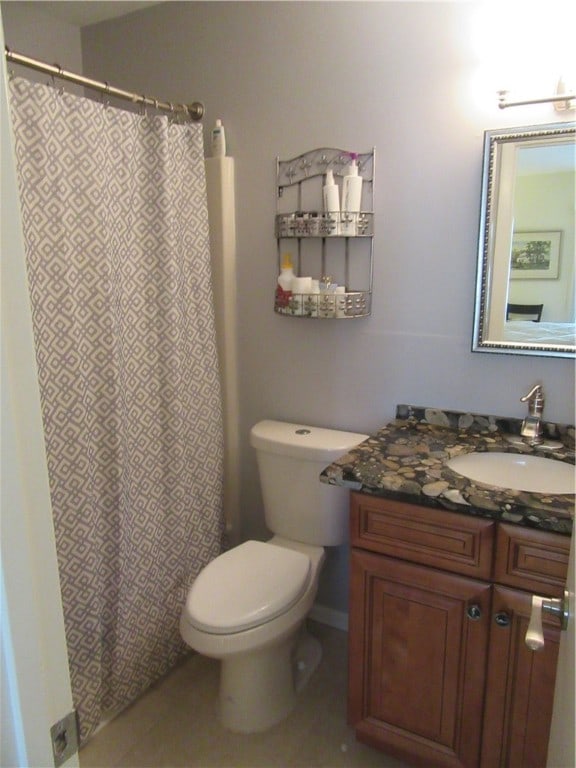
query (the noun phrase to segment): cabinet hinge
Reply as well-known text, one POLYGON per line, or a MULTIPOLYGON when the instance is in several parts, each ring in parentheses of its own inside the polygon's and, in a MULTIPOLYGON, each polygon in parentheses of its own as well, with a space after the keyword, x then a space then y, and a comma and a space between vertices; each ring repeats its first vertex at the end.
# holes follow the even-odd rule
POLYGON ((66 760, 78 751, 79 748, 77 712, 73 710, 54 724, 50 729, 55 768, 59 768, 66 760))

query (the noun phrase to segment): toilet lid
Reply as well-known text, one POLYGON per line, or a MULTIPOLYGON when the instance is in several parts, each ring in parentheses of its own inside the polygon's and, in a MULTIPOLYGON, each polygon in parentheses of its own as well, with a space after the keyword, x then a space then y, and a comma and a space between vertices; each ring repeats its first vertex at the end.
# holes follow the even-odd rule
POLYGON ((305 591, 308 583, 311 564, 309 558, 303 553, 259 541, 248 541, 219 556, 205 567, 193 584, 188 596, 186 606, 189 620, 198 629, 215 634, 227 634, 248 629, 270 620, 289 610, 305 591))

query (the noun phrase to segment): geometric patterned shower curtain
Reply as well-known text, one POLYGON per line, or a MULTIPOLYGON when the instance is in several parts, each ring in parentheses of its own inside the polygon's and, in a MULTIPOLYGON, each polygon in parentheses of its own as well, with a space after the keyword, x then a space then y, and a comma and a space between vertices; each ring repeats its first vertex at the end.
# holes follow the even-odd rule
POLYGON ((177 662, 187 650, 179 635, 179 619, 188 588, 202 567, 221 552, 223 463, 222 418, 210 270, 209 238, 201 125, 173 125, 167 117, 135 114, 17 77, 10 82, 11 105, 49 476, 73 695, 83 743, 99 723, 104 712, 125 706, 177 662))

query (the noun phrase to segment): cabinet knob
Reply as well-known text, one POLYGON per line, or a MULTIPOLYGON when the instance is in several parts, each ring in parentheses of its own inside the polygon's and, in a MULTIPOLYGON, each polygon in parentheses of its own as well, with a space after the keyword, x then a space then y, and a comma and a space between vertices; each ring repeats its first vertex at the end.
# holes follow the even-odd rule
POLYGON ((542 611, 546 612, 559 618, 561 623, 561 629, 565 630, 567 628, 569 615, 569 593, 565 590, 564 599, 559 599, 547 598, 536 595, 532 595, 532 608, 530 620, 527 632, 525 638, 526 645, 533 651, 540 651, 544 646, 544 639, 542 623, 542 611))
POLYGON ((467 609, 467 615, 469 619, 476 621, 480 619, 482 614, 481 607, 477 604, 470 604, 467 609))
POLYGON ((508 627, 511 620, 509 614, 505 612, 499 612, 495 614, 494 619, 496 624, 501 627, 508 627))

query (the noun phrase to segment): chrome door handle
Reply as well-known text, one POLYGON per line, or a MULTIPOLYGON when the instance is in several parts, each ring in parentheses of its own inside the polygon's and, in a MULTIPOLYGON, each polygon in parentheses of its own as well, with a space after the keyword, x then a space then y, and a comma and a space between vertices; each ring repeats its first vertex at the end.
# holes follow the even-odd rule
POLYGON ((568 625, 569 613, 569 593, 565 589, 564 597, 559 599, 542 597, 535 595, 532 596, 532 610, 529 624, 525 639, 526 645, 533 651, 541 650, 544 646, 544 638, 542 624, 542 611, 555 616, 560 619, 561 630, 566 630, 568 625))

